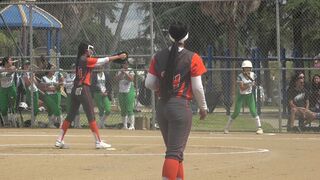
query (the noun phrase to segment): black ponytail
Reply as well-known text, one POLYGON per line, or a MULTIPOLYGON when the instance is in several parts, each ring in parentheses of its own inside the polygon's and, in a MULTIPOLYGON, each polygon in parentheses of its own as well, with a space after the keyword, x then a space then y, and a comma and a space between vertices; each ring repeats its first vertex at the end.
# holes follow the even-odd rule
POLYGON ((169 34, 172 41, 174 41, 171 47, 169 55, 164 71, 164 76, 163 78, 160 82, 160 90, 161 98, 162 98, 166 101, 168 101, 173 93, 174 90, 172 81, 176 71, 177 65, 177 60, 179 45, 183 43, 182 42, 178 42, 187 36, 188 32, 188 27, 180 22, 175 22, 170 25, 169 30, 169 34))
POLYGON ((88 46, 89 44, 85 42, 83 42, 79 44, 78 48, 77 59, 79 59, 84 53, 85 55, 86 50, 87 52, 88 46))
POLYGON ((169 100, 169 99, 173 92, 173 87, 172 83, 174 74, 176 69, 176 59, 177 59, 179 43, 178 42, 174 42, 171 48, 169 55, 168 62, 167 60, 165 71, 163 80, 160 83, 160 93, 162 97, 165 101, 169 100))

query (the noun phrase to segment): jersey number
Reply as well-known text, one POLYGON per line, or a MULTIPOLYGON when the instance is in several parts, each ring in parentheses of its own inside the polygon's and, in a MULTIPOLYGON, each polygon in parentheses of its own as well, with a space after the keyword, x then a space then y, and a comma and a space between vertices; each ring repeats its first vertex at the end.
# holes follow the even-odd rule
POLYGON ((179 86, 181 79, 181 75, 179 74, 175 76, 174 75, 173 82, 173 88, 175 89, 179 88, 179 86))

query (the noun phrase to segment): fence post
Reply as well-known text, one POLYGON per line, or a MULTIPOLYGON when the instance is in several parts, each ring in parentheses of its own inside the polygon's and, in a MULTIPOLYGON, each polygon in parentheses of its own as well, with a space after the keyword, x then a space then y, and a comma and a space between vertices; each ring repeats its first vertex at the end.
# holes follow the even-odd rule
MULTIPOLYGON (((285 53, 286 55, 286 49, 284 48, 282 48, 280 53, 280 57, 282 70, 281 69, 282 83, 282 87, 280 91, 279 89, 279 98, 281 98, 281 93, 282 95, 282 101, 283 111, 283 115, 286 115, 287 113, 287 99, 286 82, 286 58, 285 53)), ((279 106, 281 106, 280 104, 279 106)))
POLYGON ((51 48, 52 44, 51 40, 52 38, 52 30, 50 29, 48 30, 47 31, 47 55, 50 56, 50 50, 52 47, 51 48))
MULTIPOLYGON (((261 78, 260 63, 261 53, 259 48, 254 48, 252 51, 252 57, 254 72, 256 74, 257 78, 257 82, 261 82, 261 78)), ((254 88, 253 87, 253 92, 256 98, 257 106, 257 112, 259 116, 261 113, 261 101, 260 97, 261 95, 260 88, 261 84, 257 84, 259 85, 254 88)))
MULTIPOLYGON (((154 44, 153 33, 154 35, 153 23, 154 19, 153 18, 153 7, 152 2, 149 3, 150 13, 150 46, 151 44, 150 53, 151 54, 150 59, 151 59, 154 53, 154 44)), ((152 128, 150 129, 154 130, 157 128, 155 128, 156 120, 156 98, 155 93, 153 90, 151 98, 152 100, 152 115, 151 120, 152 128)))
POLYGON ((212 72, 213 74, 212 69, 213 68, 212 65, 214 51, 213 53, 213 47, 212 45, 208 45, 207 52, 207 59, 206 57, 207 63, 207 68, 208 68, 210 73, 208 75, 207 86, 206 90, 207 88, 207 92, 213 92, 213 81, 212 72))
MULTIPOLYGON (((33 20, 33 16, 32 12, 33 4, 34 3, 30 2, 29 11, 29 52, 31 65, 35 63, 34 62, 33 53, 33 26, 32 24, 33 20)), ((31 93, 30 91, 31 97, 31 127, 34 128, 35 126, 35 117, 34 100, 34 96, 32 88, 31 89, 31 93)), ((32 87, 34 82, 33 81, 33 67, 31 66, 31 82, 31 87, 32 87)))
MULTIPOLYGON (((222 70, 221 76, 222 74, 221 80, 222 78, 222 87, 224 102, 226 109, 226 115, 230 116, 230 110, 232 103, 232 97, 231 86, 234 85, 230 82, 234 82, 231 79, 231 72, 223 71, 222 70)), ((231 70, 231 59, 227 60, 226 61, 226 68, 231 70)), ((230 57, 230 51, 231 50, 227 49, 225 51, 225 57, 230 57)))
POLYGON ((56 39, 54 40, 56 40, 55 44, 57 53, 60 53, 61 54, 60 50, 61 52, 61 31, 58 29, 56 29, 56 39))
POLYGON ((292 55, 294 58, 293 62, 294 66, 294 68, 303 68, 304 66, 304 64, 302 60, 297 60, 297 58, 301 58, 302 56, 301 50, 297 48, 294 48, 292 54, 292 55))

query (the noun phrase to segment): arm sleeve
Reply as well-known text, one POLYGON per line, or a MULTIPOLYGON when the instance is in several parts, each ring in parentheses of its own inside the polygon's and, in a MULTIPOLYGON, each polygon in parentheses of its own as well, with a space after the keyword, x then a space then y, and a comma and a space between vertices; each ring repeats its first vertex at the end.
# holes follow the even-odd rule
POLYGON ((95 67, 103 65, 109 62, 109 58, 107 57, 103 58, 98 58, 97 60, 97 64, 96 62, 95 67))
POLYGON ((87 58, 87 67, 93 68, 99 66, 103 65, 109 62, 109 58, 108 57, 102 58, 93 58, 89 57, 91 58, 87 58))
POLYGON ((195 76, 197 77, 193 77, 191 78, 192 90, 193 94, 197 102, 200 109, 207 110, 207 104, 205 98, 204 91, 202 83, 201 76, 195 76))
POLYGON ((154 90, 152 91, 158 90, 159 86, 159 81, 157 77, 157 76, 154 75, 149 72, 147 75, 145 82, 145 87, 147 87, 149 89, 154 90))

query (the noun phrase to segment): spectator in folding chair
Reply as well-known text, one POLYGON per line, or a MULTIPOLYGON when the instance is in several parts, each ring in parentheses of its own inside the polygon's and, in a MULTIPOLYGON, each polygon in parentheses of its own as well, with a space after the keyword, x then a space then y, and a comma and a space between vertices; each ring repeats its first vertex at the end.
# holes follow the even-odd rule
POLYGON ((314 62, 313 61, 314 64, 315 69, 316 68, 320 68, 320 54, 317 55, 313 58, 314 62))
POLYGON ((288 102, 289 118, 287 127, 289 132, 294 126, 294 122, 297 117, 299 120, 300 125, 302 125, 301 123, 306 116, 305 117, 305 112, 310 109, 309 108, 309 92, 305 86, 304 74, 301 72, 297 72, 291 79, 288 90, 288 102))
POLYGON ((45 76, 42 77, 41 82, 42 91, 45 93, 44 98, 44 103, 47 109, 48 113, 48 127, 51 128, 56 128, 56 124, 60 124, 60 127, 62 124, 62 119, 63 121, 61 108, 60 103, 61 105, 61 88, 60 88, 64 81, 64 80, 61 75, 60 79, 59 77, 58 77, 53 69, 53 66, 51 66, 45 76))
POLYGON ((300 123, 303 127, 307 125, 307 124, 311 124, 312 122, 316 120, 320 120, 320 90, 317 90, 319 91, 315 93, 317 94, 312 94, 312 98, 316 99, 315 100, 315 102, 314 106, 310 106, 310 109, 307 109, 303 107, 297 107, 296 116, 299 116, 300 118, 301 123, 300 123))
POLYGON ((8 125, 10 123, 8 119, 8 112, 9 108, 15 108, 16 98, 17 94, 16 87, 14 81, 14 76, 16 69, 17 68, 13 65, 16 61, 11 57, 6 57, 2 59, 2 65, 0 68, 0 96, 0 106, 1 114, 3 119, 4 125, 8 125))
POLYGON ((105 128, 105 122, 111 111, 111 92, 111 86, 110 88, 111 83, 106 81, 108 81, 108 79, 105 75, 103 66, 98 67, 98 72, 93 72, 92 75, 91 83, 92 83, 91 87, 91 91, 92 91, 95 103, 97 106, 99 110, 99 128, 101 129, 105 128), (108 83, 109 87, 107 85, 108 83))
POLYGON ((310 89, 310 108, 315 107, 316 103, 317 103, 318 93, 320 89, 320 74, 315 74, 314 76, 313 74, 312 81, 310 89))

